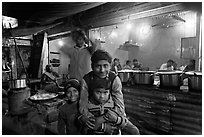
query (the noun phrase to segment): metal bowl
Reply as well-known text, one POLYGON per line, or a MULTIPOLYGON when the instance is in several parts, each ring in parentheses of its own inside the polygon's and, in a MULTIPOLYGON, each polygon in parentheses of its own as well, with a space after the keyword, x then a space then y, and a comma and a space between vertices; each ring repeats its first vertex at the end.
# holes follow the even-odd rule
POLYGON ((128 81, 132 76, 134 71, 132 70, 120 70, 122 71, 118 71, 118 75, 122 83, 124 83, 128 82, 128 81))
POLYGON ((188 78, 188 82, 189 90, 197 90, 201 91, 202 89, 202 73, 200 72, 188 72, 184 73, 186 74, 188 78))
POLYGON ((158 75, 159 73, 160 83, 160 87, 175 87, 179 88, 181 85, 181 77, 182 71, 170 71, 168 72, 157 72, 158 75))
POLYGON ((153 85, 154 81, 154 77, 155 71, 137 71, 139 72, 134 72, 134 83, 137 84, 152 85, 153 85))

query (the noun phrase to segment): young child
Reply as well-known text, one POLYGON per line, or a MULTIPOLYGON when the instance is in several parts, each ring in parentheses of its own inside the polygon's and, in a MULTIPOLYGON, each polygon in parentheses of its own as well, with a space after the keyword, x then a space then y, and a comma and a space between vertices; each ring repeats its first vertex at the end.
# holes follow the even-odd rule
POLYGON ((67 134, 72 135, 76 135, 80 134, 79 128, 77 126, 77 122, 78 106, 79 94, 80 88, 80 84, 78 80, 76 79, 70 79, 67 83, 67 84, 64 90, 65 90, 65 93, 68 99, 66 103, 60 108, 58 118, 58 131, 60 135, 64 135, 67 134))
POLYGON ((126 131, 130 134, 139 134, 139 130, 126 118, 123 96, 122 91, 122 85, 120 80, 118 76, 114 73, 110 71, 112 59, 108 52, 102 50, 98 50, 91 56, 92 67, 92 71, 85 75, 82 81, 80 98, 79 105, 79 111, 81 114, 81 119, 87 128, 88 127, 88 134, 98 133, 94 131, 104 132, 104 134, 114 134, 115 130, 119 128, 126 131), (103 90, 95 90, 99 87, 96 88, 97 85, 101 85, 103 90), (99 107, 99 111, 97 111, 97 107, 99 107), (91 130, 95 132, 90 133, 91 130), (92 111, 96 109, 96 112, 92 111))

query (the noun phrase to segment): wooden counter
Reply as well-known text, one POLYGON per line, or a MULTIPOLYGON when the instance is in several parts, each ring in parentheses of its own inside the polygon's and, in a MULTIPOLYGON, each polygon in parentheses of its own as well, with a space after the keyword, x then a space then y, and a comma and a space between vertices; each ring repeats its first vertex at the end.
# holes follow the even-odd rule
POLYGON ((149 134, 154 135, 154 134, 177 135, 202 135, 202 96, 201 92, 194 92, 190 91, 188 92, 184 92, 178 89, 162 89, 155 86, 131 86, 123 85, 124 100, 127 114, 132 122, 140 129, 141 134, 149 134))

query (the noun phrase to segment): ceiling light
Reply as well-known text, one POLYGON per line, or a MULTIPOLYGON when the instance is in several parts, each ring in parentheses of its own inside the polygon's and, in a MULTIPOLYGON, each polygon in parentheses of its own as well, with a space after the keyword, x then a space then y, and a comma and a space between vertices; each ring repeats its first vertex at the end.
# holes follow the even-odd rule
POLYGON ((62 45, 64 44, 62 40, 59 40, 58 43, 60 46, 64 46, 62 45))

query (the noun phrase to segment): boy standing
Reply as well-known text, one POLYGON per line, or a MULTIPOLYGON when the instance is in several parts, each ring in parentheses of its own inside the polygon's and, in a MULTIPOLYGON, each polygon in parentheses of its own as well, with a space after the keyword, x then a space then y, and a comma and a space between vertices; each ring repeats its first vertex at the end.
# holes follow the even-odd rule
POLYGON ((78 80, 74 79, 70 79, 67 84, 65 88, 65 94, 67 95, 67 99, 68 99, 66 103, 60 108, 58 118, 58 131, 60 135, 64 135, 67 134, 72 135, 76 135, 80 134, 79 128, 77 126, 77 122, 78 106, 79 94, 80 88, 80 84, 78 80))
POLYGON ((113 134, 116 128, 121 126, 122 130, 128 130, 129 134, 139 134, 139 130, 126 118, 123 96, 122 91, 122 85, 120 80, 118 76, 114 73, 110 71, 112 58, 111 57, 108 52, 102 50, 98 50, 92 55, 91 60, 92 64, 91 65, 93 71, 92 71, 85 75, 83 79, 82 80, 80 99, 79 104, 79 112, 82 114, 81 119, 86 126, 91 130, 100 130, 105 133, 108 134, 113 134), (93 114, 90 110, 90 105, 93 105, 91 106, 97 105, 101 106, 99 117, 98 118, 96 114, 93 114), (101 92, 104 90, 100 90, 101 94, 100 97, 98 94, 98 100, 97 97, 97 92, 92 92, 95 91, 95 86, 98 84, 104 85, 102 84, 105 83, 105 92, 101 92), (112 97, 112 103, 109 104, 108 108, 112 108, 105 111, 104 111, 102 106, 106 103, 107 103, 109 99, 111 99, 112 97), (94 102, 93 98, 95 98, 95 102, 94 102), (105 123, 106 124, 102 124, 100 123, 105 123), (113 124, 108 124, 108 123, 112 123, 113 124))
POLYGON ((75 78, 79 80, 81 80, 85 74, 87 74, 90 70, 91 72, 91 68, 90 64, 91 64, 90 60, 91 56, 96 49, 97 45, 95 42, 93 42, 89 39, 87 37, 84 30, 80 29, 77 29, 71 32, 71 36, 73 40, 76 44, 77 45, 69 47, 67 46, 62 46, 60 50, 69 56, 70 60, 70 66, 69 70, 70 78, 75 78), (90 41, 91 45, 92 46, 87 45, 90 41))

